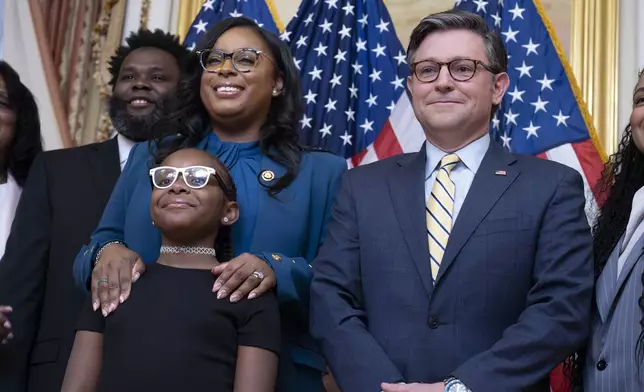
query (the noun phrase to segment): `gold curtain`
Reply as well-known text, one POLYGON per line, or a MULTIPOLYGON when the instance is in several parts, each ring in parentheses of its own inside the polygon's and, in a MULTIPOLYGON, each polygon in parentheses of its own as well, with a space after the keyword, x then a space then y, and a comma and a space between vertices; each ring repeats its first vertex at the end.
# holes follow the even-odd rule
POLYGON ((87 127, 83 128, 81 138, 84 143, 107 140, 112 132, 112 126, 107 112, 106 103, 111 94, 111 88, 108 84, 111 77, 108 68, 108 63, 110 58, 121 44, 127 1, 116 0, 104 4, 99 21, 95 24, 92 35, 92 79, 89 83, 87 94, 89 100, 85 114, 87 127))
POLYGON ((110 56, 121 42, 126 0, 29 0, 39 42, 43 47, 42 55, 49 86, 53 96, 58 97, 53 103, 65 148, 96 141, 96 129, 102 109, 104 97, 100 96, 101 78, 95 79, 95 74, 105 74, 105 59, 110 56), (93 44, 97 37, 102 42, 101 51, 98 55, 93 44), (113 19, 108 16, 115 12, 113 19))
POLYGON ((203 4, 203 0, 181 0, 179 4, 179 11, 177 23, 177 33, 179 36, 182 43, 185 38, 189 29, 195 18, 198 14, 203 4))
POLYGON ((618 127, 618 90, 619 28, 618 24, 619 6, 619 0, 573 0, 572 7, 571 36, 571 63, 600 140, 607 154, 613 154, 616 150, 620 131, 618 127))

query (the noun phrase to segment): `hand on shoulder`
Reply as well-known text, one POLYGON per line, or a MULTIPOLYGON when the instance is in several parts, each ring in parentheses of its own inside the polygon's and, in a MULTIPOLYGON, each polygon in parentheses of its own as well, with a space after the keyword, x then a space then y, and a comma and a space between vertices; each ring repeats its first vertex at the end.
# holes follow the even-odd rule
POLYGON ((141 274, 145 273, 145 265, 139 255, 126 247, 121 243, 115 242, 106 244, 99 251, 97 255, 97 263, 92 273, 91 282, 92 303, 94 311, 101 309, 104 316, 112 312, 129 297, 131 290, 131 284, 137 281, 141 274))
POLYGON ((13 311, 12 307, 8 306, 0 306, 0 341, 4 344, 9 343, 7 342, 13 338, 12 326, 9 320, 10 315, 13 311))

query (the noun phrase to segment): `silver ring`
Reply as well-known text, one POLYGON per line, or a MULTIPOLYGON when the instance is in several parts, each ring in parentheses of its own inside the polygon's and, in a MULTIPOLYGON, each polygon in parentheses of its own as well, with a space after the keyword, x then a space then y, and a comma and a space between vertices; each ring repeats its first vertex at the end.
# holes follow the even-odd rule
POLYGON ((264 275, 261 271, 256 271, 252 273, 252 277, 253 276, 259 280, 263 280, 265 276, 264 275))

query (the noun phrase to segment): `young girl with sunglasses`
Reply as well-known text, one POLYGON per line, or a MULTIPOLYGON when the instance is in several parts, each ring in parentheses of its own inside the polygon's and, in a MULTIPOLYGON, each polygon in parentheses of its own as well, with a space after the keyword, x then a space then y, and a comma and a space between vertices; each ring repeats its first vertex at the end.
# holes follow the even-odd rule
POLYGON ((98 311, 93 311, 91 301, 87 302, 82 312, 63 387, 63 392, 96 391, 190 391, 273 392, 277 373, 277 355, 280 345, 280 325, 277 301, 272 291, 251 301, 247 299, 236 303, 214 297, 210 290, 214 280, 211 269, 232 256, 227 233, 238 218, 235 186, 225 166, 215 157, 202 150, 184 149, 170 154, 161 165, 149 170, 153 188, 150 211, 154 224, 162 234, 160 256, 137 283, 137 290, 107 319, 98 311))

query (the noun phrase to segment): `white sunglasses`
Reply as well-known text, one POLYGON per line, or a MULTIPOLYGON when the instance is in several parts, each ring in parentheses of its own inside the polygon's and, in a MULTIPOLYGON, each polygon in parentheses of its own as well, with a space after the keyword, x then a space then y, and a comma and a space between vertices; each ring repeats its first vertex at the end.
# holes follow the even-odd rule
POLYGON ((216 170, 210 167, 202 166, 193 166, 182 168, 167 166, 161 166, 151 169, 149 172, 154 187, 161 189, 166 189, 172 186, 177 180, 180 174, 183 178, 185 184, 189 187, 195 189, 199 189, 205 187, 208 183, 210 176, 214 175, 218 181, 220 187, 223 183, 216 170))

